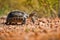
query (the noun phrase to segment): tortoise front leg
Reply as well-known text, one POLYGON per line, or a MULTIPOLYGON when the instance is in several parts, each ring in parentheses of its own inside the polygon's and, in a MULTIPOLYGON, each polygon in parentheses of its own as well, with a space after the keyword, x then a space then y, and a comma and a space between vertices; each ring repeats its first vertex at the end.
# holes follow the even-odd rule
POLYGON ((35 20, 32 16, 31 20, 34 24, 35 22, 35 20))
POLYGON ((25 17, 21 24, 22 25, 26 23, 26 19, 25 17))

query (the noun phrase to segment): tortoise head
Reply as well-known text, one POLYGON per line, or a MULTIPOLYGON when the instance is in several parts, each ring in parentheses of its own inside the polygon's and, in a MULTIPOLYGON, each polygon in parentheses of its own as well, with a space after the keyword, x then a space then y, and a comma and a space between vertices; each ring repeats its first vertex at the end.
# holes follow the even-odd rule
POLYGON ((31 17, 37 15, 36 11, 32 11, 30 15, 28 16, 31 17))

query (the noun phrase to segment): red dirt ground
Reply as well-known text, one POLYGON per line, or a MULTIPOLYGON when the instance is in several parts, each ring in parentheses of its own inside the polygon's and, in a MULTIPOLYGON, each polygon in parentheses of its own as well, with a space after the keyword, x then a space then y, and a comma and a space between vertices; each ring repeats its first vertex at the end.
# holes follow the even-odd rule
POLYGON ((36 19, 34 24, 28 19, 26 20, 26 24, 22 25, 8 25, 4 24, 6 20, 6 18, 2 18, 4 17, 0 18, 0 40, 60 40, 60 19, 58 18, 53 19, 47 18, 38 18, 37 21, 36 19))

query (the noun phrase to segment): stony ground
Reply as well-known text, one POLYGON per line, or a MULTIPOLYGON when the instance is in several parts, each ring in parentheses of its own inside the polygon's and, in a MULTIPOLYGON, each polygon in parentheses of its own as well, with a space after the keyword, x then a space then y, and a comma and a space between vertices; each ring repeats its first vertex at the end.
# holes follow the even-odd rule
POLYGON ((8 25, 4 24, 6 20, 6 18, 2 17, 0 19, 0 40, 60 40, 60 19, 58 18, 53 19, 47 18, 38 18, 37 21, 36 19, 34 24, 28 19, 26 20, 26 24, 22 25, 8 25))

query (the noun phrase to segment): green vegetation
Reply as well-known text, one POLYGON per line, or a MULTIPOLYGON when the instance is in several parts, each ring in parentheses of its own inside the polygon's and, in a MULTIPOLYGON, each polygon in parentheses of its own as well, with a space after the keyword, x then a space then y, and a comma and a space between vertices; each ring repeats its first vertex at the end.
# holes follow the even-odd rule
POLYGON ((7 14, 7 12, 11 11, 12 10, 19 10, 24 11, 28 13, 30 13, 34 10, 36 10, 39 17, 43 17, 41 16, 46 17, 56 17, 58 12, 58 0, 0 0, 0 15, 7 14))

